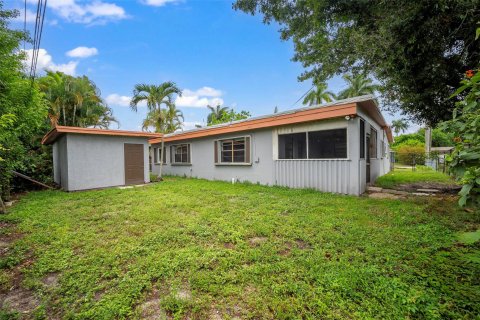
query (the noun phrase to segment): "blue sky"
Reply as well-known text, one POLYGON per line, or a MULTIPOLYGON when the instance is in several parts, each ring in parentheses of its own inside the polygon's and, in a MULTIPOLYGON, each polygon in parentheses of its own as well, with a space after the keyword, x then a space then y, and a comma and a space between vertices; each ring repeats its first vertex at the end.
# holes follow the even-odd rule
MULTIPOLYGON (((185 118, 185 128, 192 128, 196 124, 204 124, 208 113, 205 105, 219 103, 240 110, 247 110, 254 116, 272 113, 276 105, 280 111, 301 107, 301 102, 295 103, 311 86, 311 81, 299 82, 296 77, 304 71, 301 64, 290 61, 294 53, 292 41, 280 41, 277 25, 264 25, 260 16, 252 16, 233 10, 231 1, 153 0, 126 1, 94 0, 49 0, 43 32, 38 64, 39 72, 45 68, 62 71, 75 75, 86 75, 96 83, 120 124, 120 129, 139 130, 147 108, 140 108, 136 114, 128 108, 128 104, 135 83, 159 84, 165 81, 173 81, 184 90, 183 97, 177 100, 177 106, 183 111, 185 118)), ((27 0, 27 29, 33 32, 36 7, 36 0, 27 0)), ((23 0, 12 0, 7 7, 22 10, 19 20, 13 23, 14 27, 23 28, 23 0)), ((346 87, 340 78, 334 78, 329 83, 329 89, 335 93, 346 87)), ((391 120, 390 115, 385 114, 387 120, 391 120)))

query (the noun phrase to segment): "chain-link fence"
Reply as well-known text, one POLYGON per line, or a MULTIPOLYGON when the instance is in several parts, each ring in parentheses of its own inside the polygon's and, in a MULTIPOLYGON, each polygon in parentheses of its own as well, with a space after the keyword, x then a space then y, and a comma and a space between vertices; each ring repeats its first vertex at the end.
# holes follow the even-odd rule
POLYGON ((449 153, 434 152, 424 153, 416 152, 400 152, 392 151, 390 156, 391 164, 391 170, 409 170, 421 172, 433 170, 445 173, 447 173, 448 168, 448 164, 446 162, 446 157, 449 153))

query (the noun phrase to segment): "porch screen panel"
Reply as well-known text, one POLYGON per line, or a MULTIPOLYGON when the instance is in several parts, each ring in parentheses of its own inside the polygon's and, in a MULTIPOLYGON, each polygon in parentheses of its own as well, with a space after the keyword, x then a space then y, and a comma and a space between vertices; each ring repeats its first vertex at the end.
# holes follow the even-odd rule
POLYGON ((308 159, 330 159, 347 158, 347 136, 346 129, 336 129, 334 130, 329 130, 308 132, 308 142, 309 152, 308 159))

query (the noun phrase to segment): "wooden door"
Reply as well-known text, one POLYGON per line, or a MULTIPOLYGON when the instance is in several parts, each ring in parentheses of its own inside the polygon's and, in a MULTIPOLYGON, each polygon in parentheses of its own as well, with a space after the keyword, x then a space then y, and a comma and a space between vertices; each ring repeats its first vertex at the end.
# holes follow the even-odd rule
POLYGON ((144 174, 144 144, 131 144, 125 143, 124 146, 125 172, 125 185, 137 184, 141 184, 145 183, 144 174))

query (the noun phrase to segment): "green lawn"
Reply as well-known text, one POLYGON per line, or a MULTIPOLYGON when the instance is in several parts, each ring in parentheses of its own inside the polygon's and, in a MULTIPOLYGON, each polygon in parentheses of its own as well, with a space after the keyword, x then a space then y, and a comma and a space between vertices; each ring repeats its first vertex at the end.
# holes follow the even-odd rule
POLYGON ((113 189, 72 193, 53 191, 28 193, 7 215, 0 217, 3 222, 13 222, 17 230, 24 234, 1 259, 1 277, 3 294, 11 287, 18 270, 22 271, 21 285, 36 294, 39 306, 31 317, 78 319, 167 318, 184 319, 377 319, 434 318, 472 319, 480 315, 480 243, 460 244, 456 241, 459 232, 476 230, 480 224, 480 214, 457 209, 455 199, 384 200, 326 194, 312 191, 177 178, 168 178, 163 182, 135 189, 113 189))
POLYGON ((378 178, 375 182, 376 185, 385 188, 393 188, 403 184, 422 183, 426 183, 442 185, 456 185, 452 178, 445 174, 440 172, 435 171, 431 169, 420 166, 419 165, 416 171, 412 171, 412 168, 395 168, 395 170, 390 172, 389 173, 378 178))

